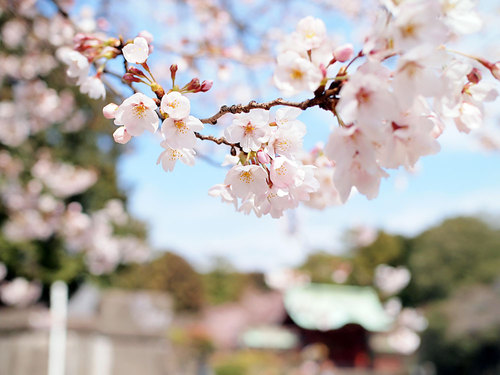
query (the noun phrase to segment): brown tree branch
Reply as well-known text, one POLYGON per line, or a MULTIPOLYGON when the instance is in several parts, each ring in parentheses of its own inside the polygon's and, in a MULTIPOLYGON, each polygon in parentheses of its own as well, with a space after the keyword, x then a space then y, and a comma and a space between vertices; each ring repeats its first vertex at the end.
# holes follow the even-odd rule
POLYGON ((275 106, 287 106, 299 108, 303 110, 315 106, 319 106, 324 109, 330 111, 332 110, 337 99, 336 96, 340 88, 335 87, 325 91, 321 90, 315 97, 299 102, 293 102, 287 101, 281 98, 278 98, 272 101, 264 103, 259 103, 255 101, 252 101, 245 105, 240 104, 231 106, 223 105, 215 115, 204 119, 199 119, 203 123, 215 125, 220 117, 228 113, 236 114, 239 113, 247 113, 253 109, 263 109, 268 110, 275 106))
POLYGON ((209 135, 203 135, 195 131, 195 135, 198 139, 203 140, 208 140, 213 142, 219 145, 221 144, 225 144, 232 147, 233 148, 240 148, 240 145, 237 143, 231 143, 228 141, 223 137, 216 137, 209 135))

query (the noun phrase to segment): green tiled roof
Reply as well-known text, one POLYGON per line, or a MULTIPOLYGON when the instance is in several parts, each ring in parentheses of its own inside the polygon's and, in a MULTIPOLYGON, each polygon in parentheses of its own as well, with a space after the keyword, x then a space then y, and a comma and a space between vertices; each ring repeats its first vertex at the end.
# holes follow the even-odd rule
POLYGON ((255 327, 247 330, 240 339, 243 345, 250 348, 271 349, 290 349, 296 346, 298 342, 297 336, 293 333, 282 327, 276 326, 263 326, 259 327, 255 327))
POLYGON ((295 324, 305 329, 326 331, 340 328, 345 325, 351 323, 359 324, 369 331, 379 332, 389 330, 393 320, 386 314, 374 289, 370 287, 363 287, 325 284, 308 284, 308 285, 292 288, 286 291, 284 298, 285 309, 295 324))

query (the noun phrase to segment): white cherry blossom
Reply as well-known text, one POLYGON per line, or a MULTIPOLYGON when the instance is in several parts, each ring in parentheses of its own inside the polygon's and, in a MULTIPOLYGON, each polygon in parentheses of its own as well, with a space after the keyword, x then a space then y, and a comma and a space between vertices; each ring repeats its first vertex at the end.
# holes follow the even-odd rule
POLYGON ((227 128, 226 128, 224 133, 227 140, 233 143, 240 143, 242 150, 246 152, 257 151, 261 148, 262 144, 268 141, 270 132, 269 123, 269 115, 268 111, 261 109, 256 109, 246 113, 236 115, 231 125, 227 128))
POLYGON ((133 42, 128 44, 123 47, 122 51, 125 58, 129 63, 140 64, 144 63, 147 59, 149 55, 149 48, 147 40, 143 37, 136 37, 133 42))
POLYGON ((195 165, 195 150, 187 148, 177 149, 171 148, 166 141, 162 141, 160 145, 165 149, 160 155, 157 160, 157 164, 161 163, 162 167, 165 171, 173 171, 176 163, 179 160, 185 164, 191 166, 195 165))
POLYGON ((411 278, 411 274, 407 268, 402 266, 394 267, 384 264, 379 264, 375 269, 374 283, 376 287, 380 289, 386 296, 394 295, 398 293, 407 286, 411 278))
POLYGON ((291 96, 299 93, 303 91, 314 91, 319 85, 322 79, 322 75, 321 70, 308 59, 293 51, 287 51, 277 56, 277 66, 273 78, 275 84, 282 92, 286 96, 291 96))
POLYGON ((429 44, 437 46, 445 42, 448 34, 446 25, 440 20, 441 10, 438 2, 434 0, 416 0, 414 1, 403 1, 398 7, 397 15, 391 25, 390 35, 392 36, 394 43, 394 49, 399 52, 408 50, 422 44, 429 44))
POLYGON ((221 184, 217 184, 212 187, 208 190, 208 194, 213 197, 220 197, 222 202, 234 204, 235 209, 237 209, 238 203, 236 196, 233 195, 231 190, 231 186, 229 185, 221 184))
POLYGON ((89 97, 93 99, 97 99, 101 98, 104 99, 106 95, 106 89, 101 79, 97 77, 93 76, 89 76, 81 83, 80 87, 80 91, 84 94, 88 94, 89 97))
POLYGON ((337 128, 333 131, 325 148, 325 155, 336 163, 334 177, 334 183, 337 188, 341 202, 346 202, 350 195, 352 187, 356 187, 358 191, 369 199, 375 198, 378 194, 381 178, 389 176, 377 163, 375 146, 366 135, 358 128, 352 126, 349 128, 337 128))
POLYGON ((113 134, 113 137, 116 143, 122 144, 126 144, 127 143, 131 140, 132 136, 129 134, 124 126, 119 126, 121 127, 117 128, 113 134))
POLYGON ((265 193, 268 187, 267 181, 267 173, 262 167, 255 165, 248 165, 244 166, 240 165, 236 165, 228 171, 224 183, 231 186, 231 190, 235 196, 243 199, 248 197, 248 195, 253 193, 258 195, 265 193))
POLYGON ((386 69, 378 64, 366 64, 367 72, 363 71, 363 66, 356 72, 342 88, 336 110, 343 122, 346 124, 356 123, 362 126, 366 126, 365 130, 376 132, 381 120, 387 118, 397 106, 393 93, 389 89, 388 82, 386 76, 386 69), (378 74, 370 73, 375 67, 379 67, 378 74))
POLYGON ((114 119, 116 115, 116 110, 118 109, 118 105, 114 103, 110 103, 104 107, 103 108, 103 114, 105 118, 110 119, 114 119))
POLYGON ((261 195, 256 198, 255 203, 258 208, 259 213, 263 215, 269 214, 271 217, 276 218, 283 216, 283 212, 288 209, 296 207, 296 205, 293 201, 290 196, 286 191, 275 186, 271 187, 273 188, 268 189, 266 193, 261 195))
POLYGON ((90 69, 90 65, 87 58, 79 52, 75 51, 68 51, 70 52, 60 54, 62 59, 68 66, 67 75, 72 78, 77 78, 77 84, 81 84, 87 77, 90 69))
POLYGON ((153 133, 158 129, 159 118, 155 111, 157 107, 156 103, 152 99, 141 93, 136 93, 124 101, 118 108, 115 113, 114 124, 124 126, 128 134, 132 136, 139 136, 146 130, 153 133))
POLYGON ((190 103, 189 99, 177 91, 172 91, 162 97, 161 102, 161 108, 162 112, 166 113, 170 117, 174 119, 183 119, 189 116, 190 110, 190 103))
POLYGON ((7 305, 18 307, 25 307, 35 302, 40 297, 41 293, 41 287, 39 283, 34 282, 30 282, 24 278, 18 277, 11 281, 5 282, 0 286, 0 300, 7 305))
POLYGON ((272 161, 270 171, 270 177, 273 184, 274 185, 280 188, 287 188, 295 183, 295 177, 298 169, 298 165, 294 162, 283 156, 278 156, 272 161))
POLYGON ((458 34, 467 34, 476 32, 480 30, 482 26, 482 21, 475 9, 475 2, 471 0, 440 0, 445 24, 454 32, 458 34))
POLYGON ((161 128, 161 132, 164 139, 170 147, 175 149, 182 148, 193 148, 196 143, 196 137, 194 133, 203 130, 203 125, 200 120, 192 116, 182 119, 174 119, 170 117, 164 120, 161 128))
POLYGON ((301 47, 306 50, 310 50, 314 48, 318 48, 322 44, 326 37, 326 28, 324 23, 321 19, 315 18, 311 16, 307 16, 299 21, 296 32, 298 36, 301 43, 301 47))
POLYGON ((274 149, 274 153, 292 158, 293 158, 295 154, 302 150, 302 142, 306 132, 306 125, 296 118, 303 112, 300 108, 287 107, 285 108, 281 108, 277 110, 275 120, 277 128, 273 133, 269 142, 274 149))
POLYGON ((378 150, 378 155, 379 163, 382 167, 389 168, 396 168, 403 166, 408 169, 413 168, 421 156, 435 154, 440 150, 440 145, 436 140, 434 134, 435 124, 432 117, 433 116, 423 98, 418 99, 414 107, 410 110, 402 113, 398 116, 394 116, 390 122, 390 126, 385 127, 384 143, 378 150))

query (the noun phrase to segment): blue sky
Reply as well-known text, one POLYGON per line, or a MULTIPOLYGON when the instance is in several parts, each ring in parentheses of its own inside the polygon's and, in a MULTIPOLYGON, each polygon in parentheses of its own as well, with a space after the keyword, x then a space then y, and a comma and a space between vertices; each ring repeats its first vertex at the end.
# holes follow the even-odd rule
MULTIPOLYGON (((155 162, 161 150, 158 139, 150 134, 133 140, 134 152, 126 154, 118 165, 121 185, 129 190, 129 211, 148 223, 150 230, 150 242, 155 249, 175 250, 203 269, 214 255, 226 256, 237 268, 248 270, 267 270, 297 264, 311 251, 319 249, 334 252, 342 251, 342 233, 354 226, 364 225, 411 236, 448 217, 456 215, 492 215, 496 217, 500 212, 500 153, 486 152, 478 147, 473 137, 462 135, 449 126, 442 140, 442 152, 437 155, 423 158, 418 167, 418 173, 411 175, 403 171, 392 171, 390 178, 382 182, 379 197, 370 201, 358 194, 343 206, 318 211, 302 207, 282 219, 258 218, 235 212, 233 207, 208 196, 207 189, 224 180, 225 170, 211 166, 200 160, 195 167, 187 167, 178 163, 173 173, 165 173, 155 162)), ((311 147, 319 140, 325 140, 333 121, 329 113, 317 109, 303 114, 300 119, 308 125, 309 133, 305 141, 306 147, 311 147)), ((119 19, 121 13, 135 14, 134 23, 122 22, 121 29, 126 25, 127 37, 132 37, 139 31, 147 27, 156 36, 165 31, 159 19, 147 20, 143 9, 132 8, 132 3, 127 2, 113 17, 119 19)), ((234 104, 234 99, 223 102, 207 103, 193 102, 192 112, 201 117, 215 113, 220 104, 234 104)), ((330 32, 336 31, 340 39, 349 40, 351 25, 335 16, 328 21, 330 32)), ((263 70, 260 85, 269 86, 270 70, 263 70)), ((498 116, 491 116, 486 126, 498 127, 498 116)), ((261 100, 279 96, 276 91, 268 90, 261 100)), ((303 12, 304 4, 296 1, 298 14, 303 12)), ((474 38, 468 45, 472 48, 478 48, 474 38)), ((482 41, 494 39, 490 32, 482 41)), ((294 25, 283 23, 288 32, 294 25)), ((498 113, 494 106, 489 106, 490 111, 498 113)), ((208 69, 207 75, 200 78, 212 78, 208 69)), ((223 160, 220 153, 215 159, 223 160)))

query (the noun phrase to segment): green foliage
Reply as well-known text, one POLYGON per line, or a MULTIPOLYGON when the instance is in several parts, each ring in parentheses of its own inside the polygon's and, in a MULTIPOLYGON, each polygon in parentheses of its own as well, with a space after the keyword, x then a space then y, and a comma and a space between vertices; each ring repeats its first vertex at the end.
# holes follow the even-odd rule
POLYGON ((164 291, 170 293, 174 300, 176 310, 181 311, 197 311, 203 306, 204 302, 203 287, 200 276, 187 261, 180 256, 171 252, 166 252, 161 256, 147 264, 139 265, 133 265, 127 270, 116 276, 112 282, 116 286, 135 289, 148 289, 164 291))
POLYGON ((408 265, 413 277, 409 286, 405 291, 404 298, 407 303, 417 305, 434 300, 446 298, 454 290, 461 286, 479 283, 488 283, 500 276, 500 231, 492 228, 481 220, 473 218, 457 218, 447 220, 437 227, 427 230, 412 241, 408 265))
POLYGON ((380 231, 375 241, 369 245, 362 247, 353 250, 352 262, 353 268, 349 282, 355 285, 372 285, 373 281, 375 267, 380 264, 397 265, 403 264, 406 256, 406 242, 403 237, 393 235, 380 231))
POLYGON ((332 274, 342 263, 349 262, 347 259, 327 253, 328 252, 319 251, 309 255, 303 264, 299 266, 299 270, 306 272, 311 278, 311 282, 320 283, 333 283, 332 278, 332 274))
POLYGON ((500 320, 498 316, 498 309, 500 305, 500 293, 497 285, 486 286, 479 286, 462 288, 455 292, 451 298, 435 304, 429 310, 429 317, 430 325, 423 335, 422 347, 420 354, 422 361, 432 361, 436 367, 437 373, 441 375, 476 375, 498 374, 500 370, 500 320))
POLYGON ((212 366, 216 375, 273 375, 284 374, 283 369, 290 363, 286 363, 284 358, 275 353, 252 350, 243 350, 233 353, 221 354, 212 358, 212 366))
POLYGON ((202 275, 203 280, 204 292, 209 303, 214 305, 229 302, 238 301, 246 289, 251 288, 262 290, 268 289, 265 284, 261 273, 242 273, 235 271, 231 264, 223 258, 218 257, 213 260, 213 266, 211 271, 202 275))

